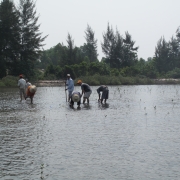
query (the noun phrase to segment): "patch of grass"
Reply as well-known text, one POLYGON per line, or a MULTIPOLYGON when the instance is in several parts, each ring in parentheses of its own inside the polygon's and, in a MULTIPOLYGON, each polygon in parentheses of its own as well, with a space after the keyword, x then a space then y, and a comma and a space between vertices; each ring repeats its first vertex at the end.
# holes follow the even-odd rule
POLYGON ((77 78, 74 82, 75 82, 76 85, 77 80, 80 79, 84 82, 89 84, 90 85, 104 85, 102 84, 107 85, 140 85, 149 84, 153 84, 153 82, 152 80, 148 78, 132 77, 124 77, 120 75, 116 76, 103 76, 96 74, 92 76, 86 76, 77 78))
POLYGON ((7 76, 3 78, 2 78, 1 82, 7 87, 17 87, 18 79, 17 77, 13 76, 7 76))
POLYGON ((0 87, 5 87, 5 85, 1 80, 0 83, 0 87))

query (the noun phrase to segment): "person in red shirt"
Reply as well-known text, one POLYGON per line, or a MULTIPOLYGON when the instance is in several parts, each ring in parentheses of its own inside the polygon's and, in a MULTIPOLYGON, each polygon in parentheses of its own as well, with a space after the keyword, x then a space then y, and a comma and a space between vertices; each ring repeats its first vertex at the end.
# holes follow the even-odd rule
POLYGON ((28 87, 27 90, 26 94, 27 94, 26 98, 30 98, 31 100, 31 105, 33 102, 33 98, 37 89, 35 85, 32 85, 28 87))

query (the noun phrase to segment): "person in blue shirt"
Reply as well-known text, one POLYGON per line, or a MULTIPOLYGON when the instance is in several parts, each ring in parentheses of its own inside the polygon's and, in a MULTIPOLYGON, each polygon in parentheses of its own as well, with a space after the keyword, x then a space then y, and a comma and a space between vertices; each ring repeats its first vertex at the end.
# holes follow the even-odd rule
POLYGON ((67 79, 66 84, 67 88, 64 90, 68 90, 68 103, 70 100, 71 96, 74 89, 74 82, 71 77, 70 74, 67 74, 67 79))

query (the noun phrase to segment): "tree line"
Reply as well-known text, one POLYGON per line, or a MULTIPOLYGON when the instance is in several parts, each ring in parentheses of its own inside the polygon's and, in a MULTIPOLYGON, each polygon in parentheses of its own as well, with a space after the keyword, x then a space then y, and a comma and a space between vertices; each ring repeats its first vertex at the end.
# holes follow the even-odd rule
POLYGON ((74 78, 82 76, 91 76, 95 74, 104 75, 116 76, 118 75, 134 77, 135 76, 141 77, 156 78, 160 77, 167 78, 180 78, 180 29, 178 28, 176 32, 176 37, 172 37, 168 43, 163 36, 161 37, 156 46, 154 55, 146 60, 140 58, 139 60, 137 54, 139 46, 135 46, 135 42, 132 37, 128 32, 125 32, 125 36, 121 35, 118 30, 114 31, 112 27, 108 23, 106 32, 103 33, 103 41, 101 45, 102 50, 105 56, 101 60, 98 60, 97 46, 97 39, 95 39, 95 33, 89 25, 87 27, 85 31, 85 37, 86 43, 82 46, 78 47, 74 46, 74 41, 69 33, 67 39, 67 47, 63 43, 59 43, 55 46, 49 49, 44 51, 41 57, 41 61, 38 65, 39 68, 45 68, 45 74, 44 74, 46 78, 64 78, 66 73, 70 72, 74 78))
POLYGON ((97 39, 95 39, 95 33, 88 24, 85 33, 85 38, 86 42, 82 46, 78 47, 74 45, 74 41, 71 35, 68 32, 67 39, 67 47, 63 43, 59 43, 53 47, 48 50, 43 51, 40 61, 37 65, 41 68, 43 68, 51 65, 52 70, 52 65, 60 67, 58 68, 62 68, 65 66, 71 66, 78 65, 84 62, 87 66, 92 63, 101 64, 105 63, 109 68, 122 68, 133 65, 138 60, 137 53, 138 47, 134 47, 135 41, 133 41, 131 35, 127 32, 125 32, 125 38, 121 35, 117 29, 115 33, 112 26, 111 28, 108 22, 107 31, 103 35, 103 42, 101 43, 103 54, 104 52, 105 56, 102 60, 98 60, 97 43, 97 39))
POLYGON ((156 46, 154 55, 146 60, 140 58, 139 60, 137 54, 139 47, 135 46, 135 42, 129 32, 125 32, 125 35, 120 34, 117 28, 114 32, 114 29, 108 22, 106 31, 102 34, 103 40, 101 43, 102 52, 104 53, 104 57, 100 60, 98 59, 97 44, 97 40, 95 37, 95 33, 92 28, 88 25, 84 32, 85 43, 79 47, 76 46, 70 33, 67 34, 66 45, 59 43, 53 47, 47 50, 42 50, 43 46, 43 42, 47 36, 43 37, 41 32, 39 32, 40 25, 36 24, 39 18, 36 14, 35 5, 32 0, 20 0, 17 8, 11 0, 3 0, 0 5, 0 64, 1 68, 0 75, 1 78, 8 74, 17 76, 20 72, 27 76, 37 76, 42 79, 51 79, 64 78, 66 73, 71 73, 74 78, 82 76, 91 76, 95 74, 104 75, 115 76, 119 75, 124 76, 134 76, 154 78, 161 77, 167 77, 180 78, 180 29, 178 28, 176 32, 176 37, 172 37, 168 42, 162 36, 156 46), (41 74, 37 69, 41 70, 44 69, 44 73, 41 74))
POLYGON ((40 35, 43 34, 39 32, 39 27, 41 27, 37 23, 39 17, 36 14, 35 5, 32 0, 19 0, 19 4, 16 7, 12 0, 3 0, 0 4, 0 64, 1 68, 0 73, 0 77, 4 77, 8 74, 14 75, 18 75, 20 73, 24 74, 27 76, 32 76, 34 73, 35 65, 39 58, 42 51, 43 42, 47 36, 43 37, 40 35))

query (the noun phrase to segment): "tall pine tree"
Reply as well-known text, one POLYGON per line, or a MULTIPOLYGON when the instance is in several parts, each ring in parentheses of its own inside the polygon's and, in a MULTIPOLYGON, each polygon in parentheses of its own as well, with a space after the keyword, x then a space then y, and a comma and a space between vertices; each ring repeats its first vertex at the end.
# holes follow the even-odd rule
POLYGON ((91 27, 88 25, 87 24, 87 28, 85 32, 86 37, 85 35, 86 42, 83 47, 83 54, 88 57, 90 62, 96 62, 97 60, 98 55, 97 50, 97 39, 94 38, 95 34, 91 27))
POLYGON ((137 61, 137 53, 138 47, 134 47, 135 41, 132 40, 131 36, 127 31, 125 34, 125 38, 122 37, 117 29, 115 34, 112 27, 110 28, 109 24, 108 24, 106 33, 103 34, 103 43, 101 43, 103 53, 105 54, 105 62, 109 64, 111 68, 122 68, 124 67, 133 65, 133 61, 134 63, 136 59, 137 61))
POLYGON ((39 32, 39 27, 41 26, 37 24, 39 17, 40 16, 36 16, 35 3, 34 5, 33 0, 20 0, 19 9, 18 7, 20 19, 20 25, 21 29, 20 33, 21 37, 20 44, 20 63, 19 65, 21 72, 29 76, 33 75, 35 62, 39 59, 41 52, 42 52, 41 49, 44 44, 42 44, 45 39, 48 36, 42 37, 41 35, 43 34, 39 32))
POLYGON ((68 33, 67 40, 68 45, 67 48, 68 60, 67 58, 68 62, 67 63, 68 65, 75 64, 74 59, 74 48, 75 48, 74 44, 74 40, 73 40, 71 35, 68 33))
POLYGON ((169 46, 165 39, 163 38, 165 37, 161 37, 157 44, 156 48, 155 49, 155 56, 156 66, 158 70, 160 73, 167 72, 169 69, 168 65, 169 63, 169 56, 168 58, 169 50, 169 46))
POLYGON ((1 68, 0 77, 2 77, 6 75, 6 70, 9 70, 9 74, 15 74, 15 69, 17 69, 19 58, 19 48, 20 34, 19 19, 18 14, 14 5, 12 1, 8 0, 3 0, 0 5, 0 64, 1 68))
POLYGON ((136 42, 132 40, 132 36, 127 32, 125 32, 125 38, 123 40, 124 44, 123 53, 124 51, 123 56, 123 61, 122 65, 123 67, 130 66, 134 64, 134 62, 138 60, 137 55, 137 51, 139 47, 134 47, 135 43, 136 42))
POLYGON ((105 54, 106 58, 105 57, 105 62, 109 64, 111 68, 120 68, 122 64, 123 50, 123 39, 117 29, 115 34, 112 27, 110 28, 109 24, 108 24, 106 33, 103 34, 103 38, 104 42, 102 43, 101 44, 103 53, 105 54))

